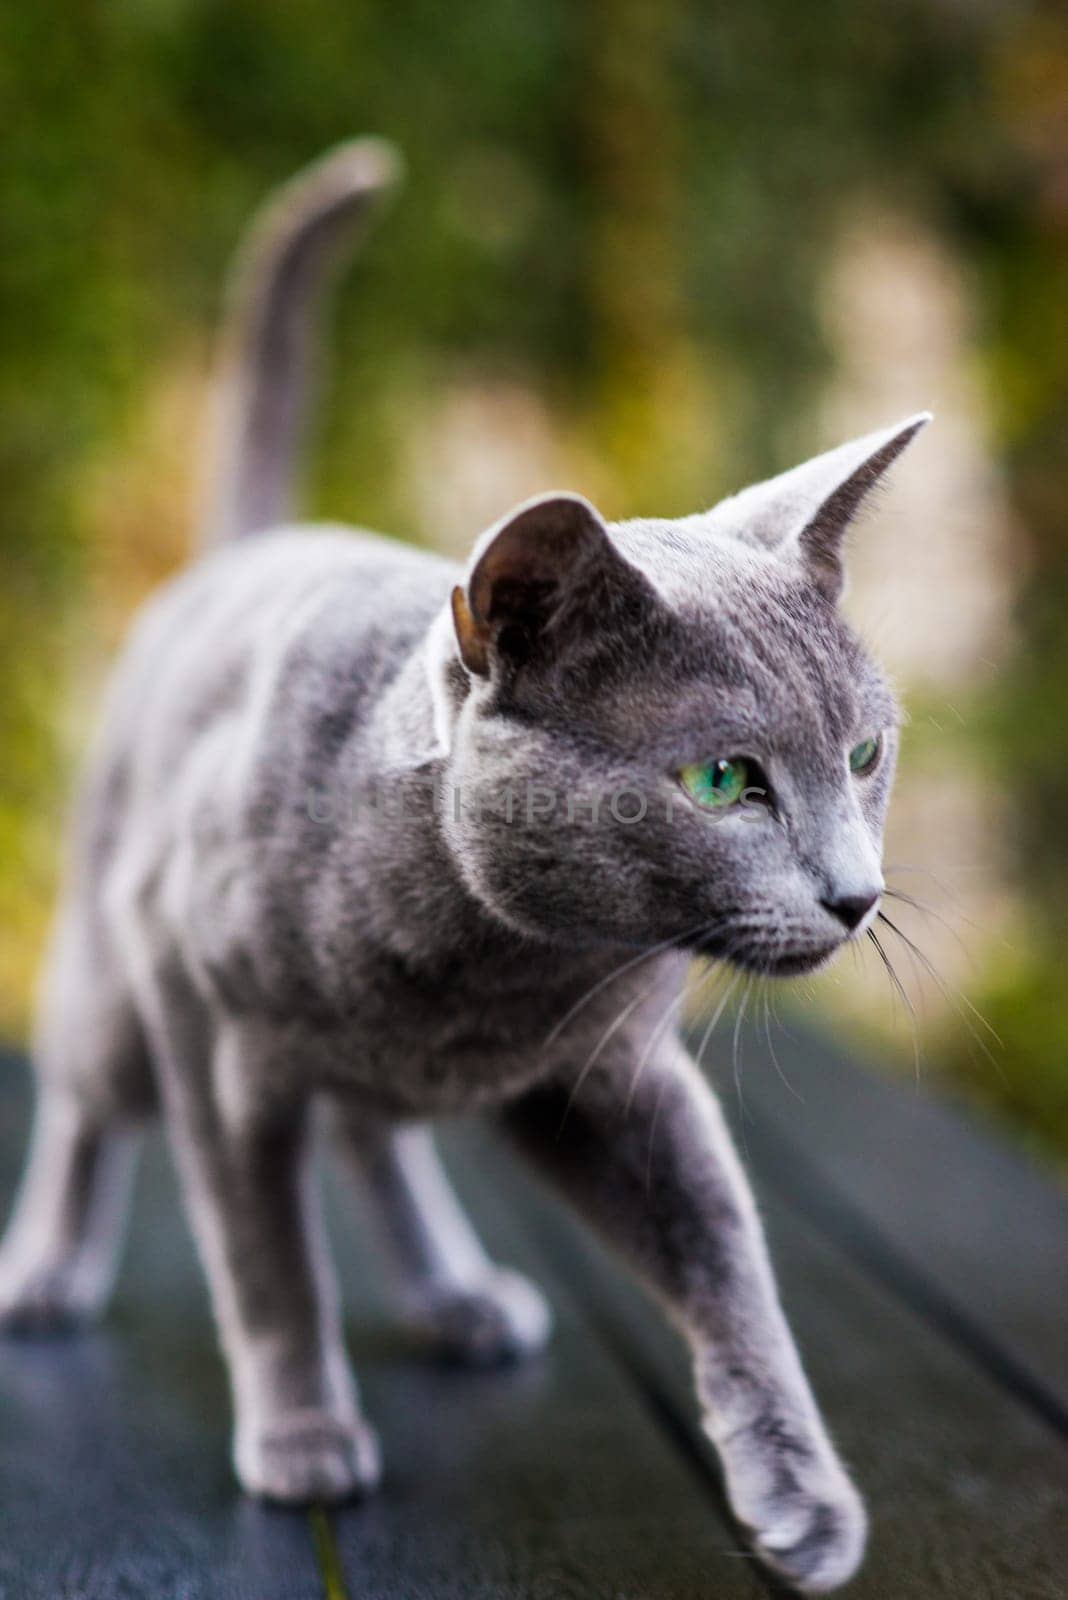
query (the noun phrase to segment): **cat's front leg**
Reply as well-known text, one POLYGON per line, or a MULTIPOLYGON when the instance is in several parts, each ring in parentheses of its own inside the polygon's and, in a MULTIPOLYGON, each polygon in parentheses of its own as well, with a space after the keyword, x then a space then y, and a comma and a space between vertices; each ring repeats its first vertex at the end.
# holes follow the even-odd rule
POLYGON ((826 1434, 780 1306, 755 1206, 714 1096, 681 1046, 671 1041, 649 1063, 624 1050, 571 1083, 564 1079, 539 1088, 511 1106, 505 1117, 510 1134, 663 1299, 693 1348, 697 1386, 706 1429, 718 1449, 732 1508, 766 1563, 797 1587, 813 1593, 831 1590, 850 1578, 861 1560, 866 1536, 865 1510, 826 1434))
POLYGON ((380 1472, 376 1437, 361 1415, 356 1387, 343 1348, 337 1294, 321 1231, 318 1199, 308 1161, 304 1109, 298 1099, 265 1091, 262 1070, 265 1040, 248 1027, 207 1017, 189 986, 173 978, 148 988, 152 1048, 159 1066, 166 1115, 228 1365, 235 1408, 234 1462, 242 1486, 251 1493, 286 1503, 342 1500, 373 1486, 380 1472))

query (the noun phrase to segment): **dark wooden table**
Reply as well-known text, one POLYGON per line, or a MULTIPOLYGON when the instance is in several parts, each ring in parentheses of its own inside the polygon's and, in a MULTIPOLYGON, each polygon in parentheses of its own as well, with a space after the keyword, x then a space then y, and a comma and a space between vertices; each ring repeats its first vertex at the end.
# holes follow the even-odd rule
MULTIPOLYGON (((777 1593, 736 1540, 720 1498, 715 1463, 697 1427, 682 1350, 659 1317, 590 1240, 476 1127, 457 1127, 446 1139, 452 1169, 494 1252, 540 1279, 557 1309, 558 1332, 548 1355, 522 1370, 476 1376, 438 1369, 391 1329, 378 1275, 348 1200, 333 1192, 334 1229, 361 1384, 386 1448, 386 1482, 374 1502, 329 1516, 272 1511, 241 1498, 229 1476, 227 1395, 200 1278, 161 1145, 150 1152, 115 1308, 102 1329, 79 1339, 0 1343, 0 1600, 573 1600, 724 1600, 777 1593)), ((789 1313, 832 1428, 874 1512, 870 1558, 848 1593, 857 1600, 957 1596, 964 1600, 1066 1600, 1068 1589, 1068 1196, 1009 1150, 919 1090, 890 1083, 836 1056, 825 1042, 807 1036, 776 1047, 787 1085, 756 1038, 744 1045, 744 1115, 729 1079, 723 1093, 758 1186, 789 1313)), ((26 1069, 14 1056, 0 1062, 0 1172, 6 1201, 14 1181, 29 1109, 26 1069)))

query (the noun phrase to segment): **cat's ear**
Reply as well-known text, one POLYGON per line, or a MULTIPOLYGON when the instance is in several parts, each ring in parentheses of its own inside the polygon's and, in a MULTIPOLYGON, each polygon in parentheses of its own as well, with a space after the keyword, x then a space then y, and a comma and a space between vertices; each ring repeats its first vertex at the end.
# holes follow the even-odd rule
POLYGON ((466 583, 452 590, 452 614, 461 660, 471 674, 489 676, 494 658, 517 665, 548 649, 560 652, 578 632, 591 632, 602 627, 620 599, 633 602, 650 590, 647 581, 616 551, 602 518, 588 501, 574 494, 548 494, 525 502, 484 534, 473 551, 466 583))
POLYGON ((932 415, 925 411, 895 425, 854 440, 767 481, 748 488, 715 508, 712 519, 744 542, 775 550, 787 559, 799 561, 818 589, 832 602, 839 600, 844 584, 842 553, 845 532, 865 498, 932 415))

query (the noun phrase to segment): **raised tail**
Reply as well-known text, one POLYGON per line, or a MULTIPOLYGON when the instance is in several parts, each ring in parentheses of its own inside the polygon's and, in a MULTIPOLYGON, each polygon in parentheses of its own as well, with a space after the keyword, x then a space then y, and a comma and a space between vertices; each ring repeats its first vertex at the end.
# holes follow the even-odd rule
POLYGON ((224 336, 224 361, 211 450, 213 466, 208 487, 204 542, 213 545, 283 523, 290 517, 292 487, 312 373, 318 310, 337 266, 380 196, 400 177, 400 160, 391 146, 375 139, 361 139, 333 149, 274 193, 254 221, 235 264, 224 336))

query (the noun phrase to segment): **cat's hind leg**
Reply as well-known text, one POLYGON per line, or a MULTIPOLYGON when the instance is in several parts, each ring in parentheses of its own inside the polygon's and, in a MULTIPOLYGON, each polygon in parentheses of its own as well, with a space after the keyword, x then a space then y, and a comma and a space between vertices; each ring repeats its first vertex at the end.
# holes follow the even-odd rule
POLYGON ((359 1111, 344 1106, 337 1117, 345 1156, 372 1205, 400 1290, 402 1308, 413 1331, 448 1359, 471 1366, 493 1366, 521 1358, 543 1348, 551 1329, 551 1314, 541 1291, 519 1273, 496 1265, 485 1252, 449 1182, 428 1129, 416 1125, 393 1126, 371 1122, 359 1111))
POLYGON ((123 1234, 139 1139, 136 1129, 102 1122, 95 1108, 81 1096, 46 1085, 39 1094, 29 1159, 11 1220, 0 1248, 0 1331, 28 1334, 53 1332, 76 1327, 96 1317, 104 1309, 113 1283, 123 1234))
POLYGON ((71 1328, 92 1319, 106 1307, 121 1249, 140 1139, 139 1124, 153 1102, 151 1072, 139 1019, 116 963, 98 941, 94 946, 78 913, 69 913, 59 924, 50 955, 37 1038, 37 1101, 28 1161, 0 1249, 0 1331, 33 1334, 71 1328))

